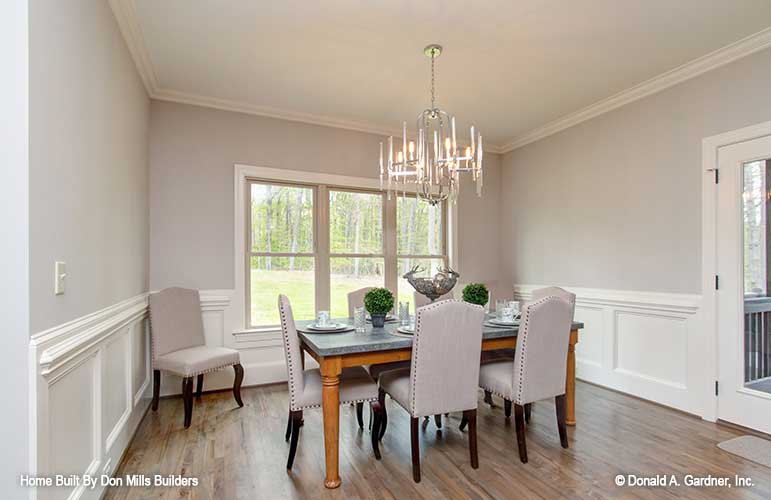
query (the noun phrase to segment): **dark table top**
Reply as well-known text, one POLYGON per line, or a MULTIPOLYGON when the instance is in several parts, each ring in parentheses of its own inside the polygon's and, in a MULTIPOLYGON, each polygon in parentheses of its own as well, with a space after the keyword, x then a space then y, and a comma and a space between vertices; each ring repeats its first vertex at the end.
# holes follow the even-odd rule
MULTIPOLYGON (((411 348, 413 338, 395 334, 399 325, 398 322, 387 322, 384 328, 374 328, 368 321, 365 332, 350 331, 342 333, 306 333, 300 330, 314 323, 314 319, 305 321, 297 321, 298 335, 303 343, 318 356, 328 356, 367 352, 372 352, 411 348)), ((509 327, 495 327, 483 325, 483 339, 489 339, 513 337, 517 335, 519 326, 509 327)), ((349 318, 333 320, 342 323, 353 324, 353 320, 349 318)), ((572 328, 580 330, 584 327, 583 323, 574 322, 572 328)), ((489 315, 486 319, 490 319, 494 315, 489 315)))

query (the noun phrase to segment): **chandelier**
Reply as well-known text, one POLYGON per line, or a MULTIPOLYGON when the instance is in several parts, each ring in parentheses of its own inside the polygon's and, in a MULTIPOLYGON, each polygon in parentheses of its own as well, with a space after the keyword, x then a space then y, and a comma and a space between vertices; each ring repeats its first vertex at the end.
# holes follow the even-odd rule
POLYGON ((453 203, 457 202, 461 172, 470 173, 476 185, 476 194, 481 197, 482 189, 482 161, 483 151, 481 134, 475 135, 474 125, 470 126, 470 144, 459 147, 456 138, 455 118, 436 106, 435 77, 435 61, 442 51, 442 46, 435 44, 425 46, 424 53, 431 61, 431 106, 419 114, 417 120, 417 142, 407 139, 407 124, 403 121, 401 150, 394 151, 394 136, 388 137, 387 156, 384 160, 383 142, 380 143, 380 158, 379 167, 381 190, 386 179, 389 200, 393 193, 405 195, 407 191, 415 191, 420 198, 434 205, 449 198, 453 203))

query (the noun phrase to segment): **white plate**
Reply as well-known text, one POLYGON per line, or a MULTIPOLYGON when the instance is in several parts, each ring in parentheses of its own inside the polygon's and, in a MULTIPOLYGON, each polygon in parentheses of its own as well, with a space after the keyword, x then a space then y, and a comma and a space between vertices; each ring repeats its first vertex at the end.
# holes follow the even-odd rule
POLYGON ((488 322, 494 325, 505 326, 515 326, 519 324, 519 320, 515 320, 512 322, 507 322, 494 318, 489 320, 488 321, 488 322))
POLYGON ((411 328, 407 326, 401 326, 397 328, 397 332, 400 333, 409 335, 413 335, 415 332, 414 328, 411 328))
MULTIPOLYGON (((386 322, 392 322, 397 320, 397 318, 393 315, 387 315, 385 319, 386 322)), ((366 320, 367 322, 371 322, 372 321, 371 316, 367 315, 366 320)))
POLYGON ((307 325, 307 329, 311 330, 322 331, 329 331, 342 330, 350 327, 351 326, 343 323, 332 323, 324 326, 316 325, 307 325))

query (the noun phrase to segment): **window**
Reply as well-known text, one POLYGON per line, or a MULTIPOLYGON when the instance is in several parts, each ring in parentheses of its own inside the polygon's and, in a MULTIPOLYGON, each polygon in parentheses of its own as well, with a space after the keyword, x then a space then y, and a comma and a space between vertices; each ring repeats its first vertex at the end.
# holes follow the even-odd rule
MULTIPOLYGON (((243 221, 246 232, 239 247, 244 249, 244 273, 243 290, 245 303, 244 320, 246 328, 276 328, 280 323, 277 308, 277 295, 284 294, 290 298, 296 320, 313 319, 318 310, 330 310, 332 317, 348 317, 347 293, 363 287, 386 287, 398 294, 400 300, 413 303, 413 288, 401 276, 417 264, 424 269, 424 275, 432 274, 447 264, 446 243, 446 211, 443 205, 432 206, 412 196, 388 198, 386 194, 371 187, 351 187, 319 183, 258 180, 243 176, 236 195, 244 207, 243 221)), ((243 216, 237 215, 240 224, 243 216)))
POLYGON ((334 317, 348 317, 347 293, 365 287, 384 287, 385 257, 383 247, 383 193, 372 193, 337 190, 329 190, 330 271, 331 299, 330 313, 334 317))
POLYGON ((414 311, 414 289, 402 276, 413 268, 419 266, 423 271, 417 276, 432 276, 441 268, 446 267, 447 263, 444 233, 444 225, 445 215, 444 204, 432 205, 419 200, 415 196, 397 197, 397 246, 398 268, 398 289, 399 301, 405 301, 410 303, 411 311, 414 311))
POLYGON ((249 238, 249 261, 247 283, 250 291, 247 295, 248 324, 252 326, 263 325, 276 325, 280 323, 277 307, 277 295, 282 293, 288 296, 292 302, 295 319, 312 319, 315 314, 315 286, 314 197, 315 191, 313 187, 273 184, 251 181, 249 185, 250 199, 250 208, 248 216, 249 238))
POLYGON ((766 237, 767 233, 766 224, 766 194, 767 190, 766 181, 766 161, 755 161, 743 164, 743 187, 744 249, 744 291, 745 297, 759 297, 766 296, 767 273, 766 268, 766 250, 767 246, 766 237))

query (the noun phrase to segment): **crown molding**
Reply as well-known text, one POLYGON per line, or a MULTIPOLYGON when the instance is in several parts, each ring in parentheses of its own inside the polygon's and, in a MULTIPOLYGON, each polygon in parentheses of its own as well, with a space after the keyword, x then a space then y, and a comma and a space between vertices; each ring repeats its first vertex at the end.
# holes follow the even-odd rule
MULTIPOLYGON (((149 96, 153 99, 188 104, 285 120, 380 135, 401 136, 401 129, 373 123, 350 120, 283 109, 165 89, 160 86, 137 19, 134 0, 109 0, 110 5, 149 96)), ((501 145, 486 143, 485 148, 489 153, 503 154, 544 138, 576 125, 725 65, 771 46, 771 27, 703 56, 577 111, 520 135, 501 145)))
POLYGON ((687 63, 616 94, 517 137, 501 146, 501 153, 506 153, 546 137, 643 98, 671 87, 771 46, 771 27, 687 63))

